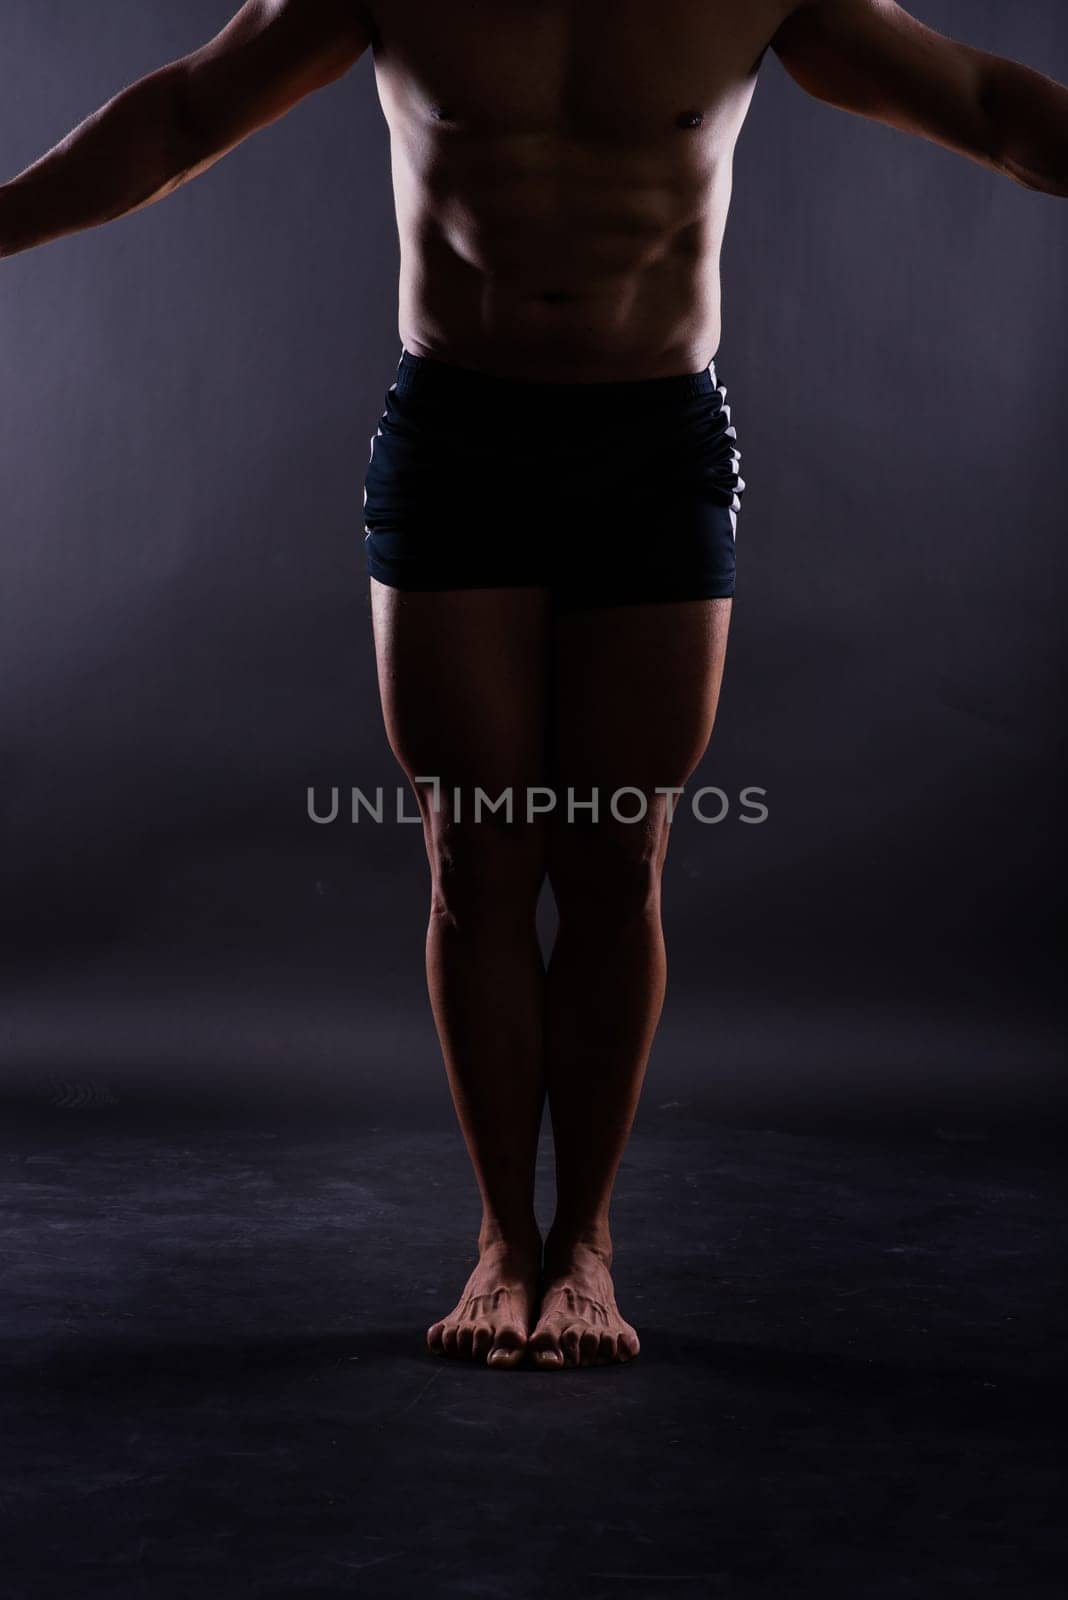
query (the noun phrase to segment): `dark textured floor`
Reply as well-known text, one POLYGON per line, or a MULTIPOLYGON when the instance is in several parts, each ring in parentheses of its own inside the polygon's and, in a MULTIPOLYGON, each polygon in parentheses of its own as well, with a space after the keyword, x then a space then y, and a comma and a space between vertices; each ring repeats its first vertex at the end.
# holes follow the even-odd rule
POLYGON ((1061 1346, 1051 1307, 1063 1202, 1053 1169, 978 1143, 932 1138, 893 1151, 868 1138, 673 1125, 670 1113, 649 1117, 627 1156, 616 1211, 619 1299, 644 1338, 641 1358, 630 1369, 504 1373, 451 1366, 423 1353, 422 1329, 451 1304, 468 1268, 475 1213, 462 1153, 454 1133, 371 1128, 354 1116, 329 1129, 164 1117, 131 1125, 102 1107, 8 1124, 0 1149, 4 1175, 2 1600, 279 1597, 729 1597, 848 1596, 855 1600, 1059 1596, 1058 1436, 1053 1393, 1061 1346))

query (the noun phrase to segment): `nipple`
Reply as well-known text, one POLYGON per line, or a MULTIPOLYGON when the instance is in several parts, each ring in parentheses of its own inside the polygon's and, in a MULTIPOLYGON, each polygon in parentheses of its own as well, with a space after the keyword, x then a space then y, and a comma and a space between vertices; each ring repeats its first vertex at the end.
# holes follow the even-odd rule
POLYGON ((693 110, 680 113, 676 120, 676 125, 681 128, 698 128, 703 124, 704 116, 700 111, 693 110))

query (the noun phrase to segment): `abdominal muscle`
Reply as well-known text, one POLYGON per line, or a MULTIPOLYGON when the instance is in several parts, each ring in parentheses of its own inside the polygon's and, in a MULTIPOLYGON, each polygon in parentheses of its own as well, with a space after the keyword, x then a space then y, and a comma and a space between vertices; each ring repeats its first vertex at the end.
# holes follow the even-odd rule
POLYGON ((579 152, 545 150, 513 159, 482 146, 438 160, 417 176, 395 154, 394 177, 401 248, 399 333, 407 350, 467 367, 537 382, 627 381, 697 371, 707 366, 718 349, 720 330, 719 253, 730 188, 729 169, 702 178, 645 162, 629 173, 618 155, 610 171, 600 171, 579 152))

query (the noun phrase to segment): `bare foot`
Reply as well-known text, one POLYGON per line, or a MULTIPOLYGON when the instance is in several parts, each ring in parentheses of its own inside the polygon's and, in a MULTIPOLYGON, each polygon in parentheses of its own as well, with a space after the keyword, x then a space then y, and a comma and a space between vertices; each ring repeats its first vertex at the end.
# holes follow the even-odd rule
POLYGON ((485 1246, 454 1310, 427 1330, 427 1346, 433 1354, 495 1367, 510 1368, 519 1365, 523 1356, 536 1303, 540 1251, 526 1249, 519 1251, 501 1243, 485 1246))
POLYGON ((628 1361, 638 1354, 640 1346, 636 1332, 622 1317, 617 1307, 610 1272, 610 1254, 577 1243, 564 1250, 547 1246, 546 1263, 537 1324, 526 1346, 535 1366, 543 1368, 586 1366, 628 1361))

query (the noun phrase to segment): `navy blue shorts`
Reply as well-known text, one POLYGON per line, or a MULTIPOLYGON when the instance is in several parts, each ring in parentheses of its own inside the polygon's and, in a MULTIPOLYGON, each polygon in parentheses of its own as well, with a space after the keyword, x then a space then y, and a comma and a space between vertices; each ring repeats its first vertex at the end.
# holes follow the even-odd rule
POLYGON ((624 382, 544 383, 502 378, 404 352, 373 439, 364 489, 365 547, 368 573, 382 583, 403 590, 431 591, 531 585, 547 587, 558 610, 731 596, 735 586, 735 536, 742 489, 736 431, 713 364, 698 373, 624 382))

